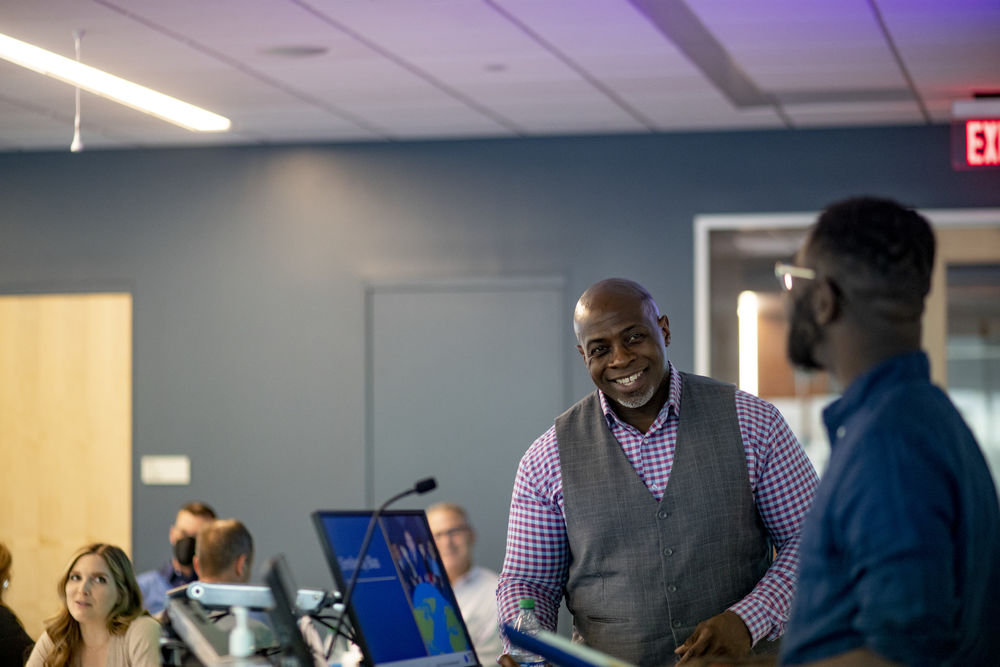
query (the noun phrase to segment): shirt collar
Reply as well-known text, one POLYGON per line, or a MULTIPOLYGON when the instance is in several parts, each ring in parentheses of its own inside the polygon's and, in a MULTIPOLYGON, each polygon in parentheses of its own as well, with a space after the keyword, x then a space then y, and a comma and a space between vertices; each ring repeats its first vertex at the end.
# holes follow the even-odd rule
POLYGON ((159 571, 162 577, 168 584, 171 588, 190 583, 197 580, 197 576, 193 574, 189 576, 174 569, 172 561, 168 560, 163 565, 159 571))
POLYGON ((476 579, 478 575, 477 567, 474 564, 469 570, 462 575, 454 582, 454 586, 470 583, 476 579))
POLYGON ((897 355, 877 364, 857 377, 838 400, 829 405, 823 412, 823 419, 829 433, 832 446, 839 439, 833 436, 844 427, 844 423, 861 407, 888 387, 913 380, 930 379, 930 362, 923 351, 915 351, 897 355))
MULTIPOLYGON (((674 365, 668 359, 669 385, 668 398, 650 428, 650 432, 660 427, 667 419, 672 408, 674 414, 679 416, 680 409, 682 380, 674 365)), ((598 390, 601 407, 609 426, 619 423, 624 424, 611 407, 609 401, 604 393, 598 390)))

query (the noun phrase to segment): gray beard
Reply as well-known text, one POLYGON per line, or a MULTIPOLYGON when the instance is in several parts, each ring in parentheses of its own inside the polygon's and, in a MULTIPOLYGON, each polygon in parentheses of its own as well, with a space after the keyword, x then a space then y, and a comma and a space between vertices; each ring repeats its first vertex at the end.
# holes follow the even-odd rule
POLYGON ((655 386, 648 389, 640 395, 628 398, 622 398, 618 399, 618 403, 627 408, 632 409, 641 408, 650 402, 657 390, 655 386))

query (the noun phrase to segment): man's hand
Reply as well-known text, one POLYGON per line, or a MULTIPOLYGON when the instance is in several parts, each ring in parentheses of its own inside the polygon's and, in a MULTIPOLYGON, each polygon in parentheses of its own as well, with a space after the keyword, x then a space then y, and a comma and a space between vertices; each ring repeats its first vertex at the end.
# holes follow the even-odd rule
POLYGON ((729 610, 701 622, 683 644, 676 649, 675 653, 681 656, 678 664, 682 664, 696 657, 707 655, 740 658, 745 657, 751 649, 752 639, 748 629, 739 616, 729 610))
POLYGON ((509 654, 503 654, 496 660, 497 664, 503 667, 518 667, 518 665, 509 654))

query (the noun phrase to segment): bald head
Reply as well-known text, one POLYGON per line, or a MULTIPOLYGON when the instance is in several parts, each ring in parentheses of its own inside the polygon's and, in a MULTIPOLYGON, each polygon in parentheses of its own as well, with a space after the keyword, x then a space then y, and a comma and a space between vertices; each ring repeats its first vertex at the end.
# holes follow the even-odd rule
POLYGON ((616 311, 633 307, 636 303, 640 304, 654 320, 659 319, 660 315, 658 307, 650 293, 639 283, 627 279, 617 278, 608 278, 595 283, 582 294, 577 303, 574 313, 574 331, 578 341, 582 343, 580 338, 582 325, 595 311, 616 311))

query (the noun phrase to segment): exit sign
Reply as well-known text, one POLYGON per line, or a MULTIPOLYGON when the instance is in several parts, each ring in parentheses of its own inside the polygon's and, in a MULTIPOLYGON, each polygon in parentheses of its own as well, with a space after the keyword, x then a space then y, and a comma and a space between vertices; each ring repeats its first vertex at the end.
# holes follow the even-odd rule
POLYGON ((953 129, 953 145, 952 156, 953 166, 960 169, 1000 168, 1000 119, 969 119, 955 124, 960 127, 953 129), (962 136, 956 143, 954 134, 957 128, 962 136))
POLYGON ((953 105, 953 119, 951 127, 951 160, 954 168, 963 170, 1000 169, 1000 113, 997 108, 998 104, 996 100, 978 101, 953 105), (987 112, 977 116, 977 112, 987 112))

